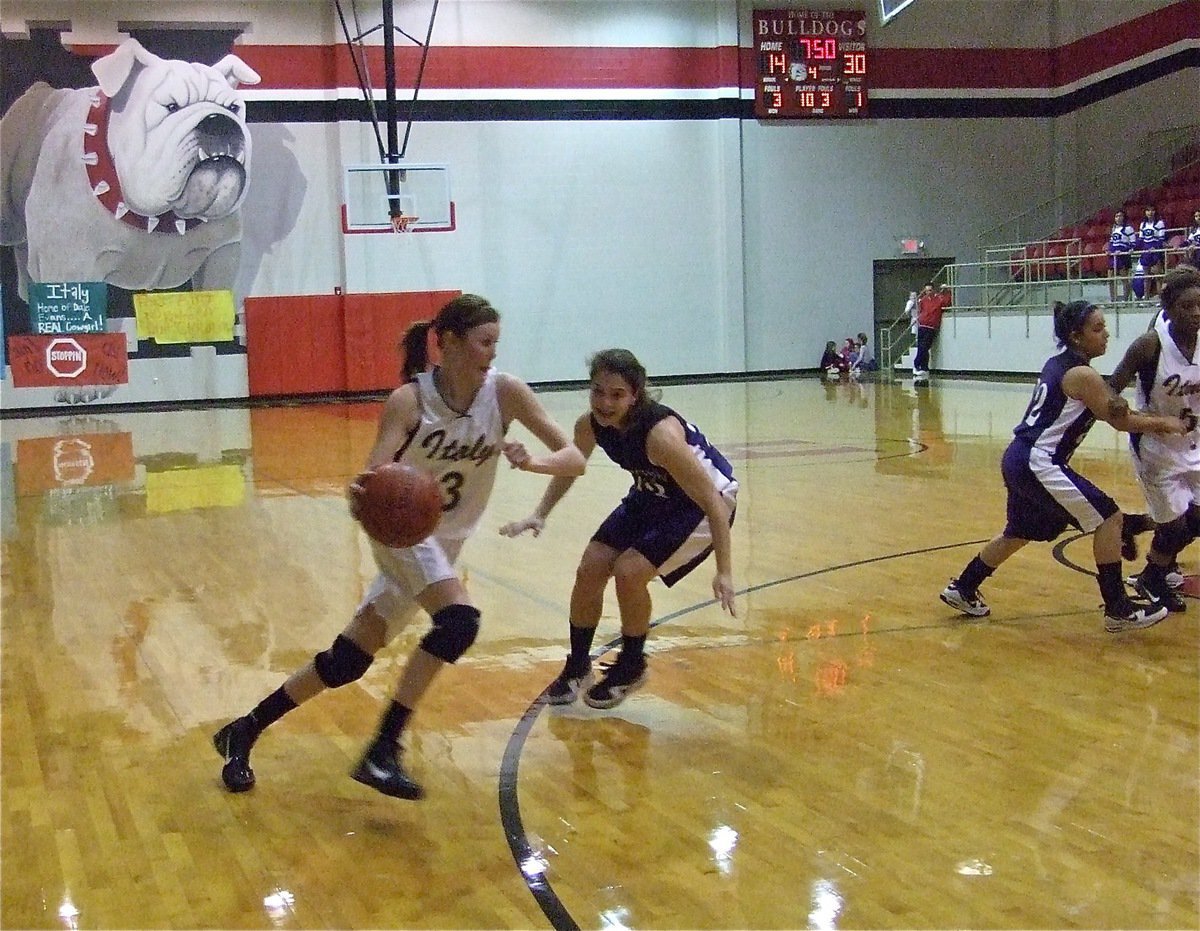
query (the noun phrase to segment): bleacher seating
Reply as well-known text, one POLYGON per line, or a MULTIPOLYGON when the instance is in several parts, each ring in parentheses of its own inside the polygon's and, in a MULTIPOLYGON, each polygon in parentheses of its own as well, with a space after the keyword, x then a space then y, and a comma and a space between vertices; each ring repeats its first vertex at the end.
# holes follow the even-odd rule
MULTIPOLYGON (((1117 206, 1106 206, 1085 219, 1065 225, 1043 240, 1025 246, 1012 254, 1010 270, 1014 281, 1062 279, 1077 273, 1084 277, 1106 277, 1108 273, 1107 244, 1117 206)), ((1128 196, 1120 206, 1130 224, 1136 229, 1147 205, 1154 205, 1167 228, 1166 268, 1172 267, 1181 261, 1184 253, 1182 246, 1194 212, 1200 209, 1200 159, 1180 168, 1160 184, 1145 186, 1128 196)))

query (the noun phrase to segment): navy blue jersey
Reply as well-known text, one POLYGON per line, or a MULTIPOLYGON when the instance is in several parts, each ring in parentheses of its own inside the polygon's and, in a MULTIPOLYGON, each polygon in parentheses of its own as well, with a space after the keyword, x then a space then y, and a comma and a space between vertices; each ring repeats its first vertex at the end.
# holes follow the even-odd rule
POLYGON ((699 430, 670 408, 653 401, 622 430, 600 425, 592 415, 591 424, 597 443, 614 463, 632 474, 633 484, 625 500, 656 508, 666 504, 695 505, 667 470, 651 462, 646 451, 648 432, 666 417, 673 417, 683 426, 686 441, 720 493, 724 494, 737 486, 730 463, 704 436, 699 430))
POLYGON ((1014 430, 1014 440, 1047 453, 1054 464, 1065 466, 1095 421, 1095 417, 1082 401, 1068 397, 1062 389, 1062 380, 1067 371, 1079 365, 1088 365, 1088 359, 1071 349, 1066 349, 1048 360, 1044 366, 1024 416, 1014 430))

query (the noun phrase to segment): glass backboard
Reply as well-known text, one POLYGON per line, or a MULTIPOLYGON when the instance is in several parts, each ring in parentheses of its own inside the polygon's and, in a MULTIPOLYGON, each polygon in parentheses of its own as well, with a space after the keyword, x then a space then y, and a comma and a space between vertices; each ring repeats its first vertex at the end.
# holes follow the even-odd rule
POLYGON ((399 162, 384 164, 360 164, 344 166, 343 231, 349 233, 393 232, 393 204, 404 217, 414 218, 404 225, 412 232, 450 231, 455 228, 454 206, 451 197, 449 167, 444 164, 399 162))

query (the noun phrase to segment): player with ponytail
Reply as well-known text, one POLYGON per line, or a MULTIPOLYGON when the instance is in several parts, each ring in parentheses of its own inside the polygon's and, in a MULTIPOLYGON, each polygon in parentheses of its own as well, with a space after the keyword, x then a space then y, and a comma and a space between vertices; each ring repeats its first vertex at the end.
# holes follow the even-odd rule
POLYGON ((1070 459, 1096 420, 1103 420, 1118 430, 1179 435, 1186 431, 1181 418, 1131 412, 1127 403, 1112 391, 1090 362, 1105 353, 1109 339, 1102 310, 1083 300, 1066 303, 1056 302, 1053 308, 1053 328, 1060 350, 1046 361, 1028 405, 1003 456, 1001 468, 1007 492, 1007 525, 964 568, 939 595, 942 601, 970 617, 982 617, 991 613, 978 588, 1000 565, 1031 541, 1050 542, 1071 526, 1093 535, 1093 550, 1104 607, 1105 629, 1112 633, 1149 627, 1166 616, 1167 610, 1157 605, 1136 604, 1128 597, 1121 574, 1122 514, 1114 500, 1070 466, 1070 459))

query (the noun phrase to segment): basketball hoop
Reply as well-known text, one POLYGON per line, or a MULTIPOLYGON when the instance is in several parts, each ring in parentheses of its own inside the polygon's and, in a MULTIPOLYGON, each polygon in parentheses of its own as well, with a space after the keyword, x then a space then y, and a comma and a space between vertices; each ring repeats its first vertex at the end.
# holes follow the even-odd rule
POLYGON ((412 231, 411 226, 420 219, 417 216, 395 215, 390 218, 393 232, 398 233, 407 233, 412 231))

